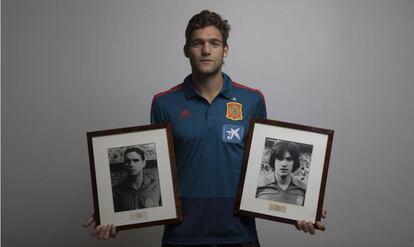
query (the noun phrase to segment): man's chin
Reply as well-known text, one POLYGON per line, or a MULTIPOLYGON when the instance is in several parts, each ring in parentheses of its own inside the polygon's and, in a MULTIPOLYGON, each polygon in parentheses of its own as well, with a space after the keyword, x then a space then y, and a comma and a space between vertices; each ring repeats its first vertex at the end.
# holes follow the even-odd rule
POLYGON ((209 76, 217 74, 219 71, 220 73, 220 68, 199 68, 195 69, 195 72, 200 75, 207 76, 209 76))
POLYGON ((141 174, 138 172, 128 172, 128 176, 131 177, 137 177, 141 174))

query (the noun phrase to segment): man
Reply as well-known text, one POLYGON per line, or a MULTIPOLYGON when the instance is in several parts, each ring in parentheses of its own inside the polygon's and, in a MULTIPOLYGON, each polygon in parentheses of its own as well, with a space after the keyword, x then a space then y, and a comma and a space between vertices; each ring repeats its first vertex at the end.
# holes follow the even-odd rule
POLYGON ((274 171, 275 182, 258 188, 256 195, 257 198, 281 202, 303 206, 305 195, 305 191, 294 184, 292 180, 292 174, 296 169, 300 167, 299 158, 299 147, 296 143, 284 141, 280 141, 276 143, 271 152, 269 160, 269 165, 274 171))
POLYGON ((145 155, 144 151, 138 148, 129 148, 124 153, 124 165, 127 172, 127 178, 113 189, 114 207, 115 212, 119 212, 144 208, 156 207, 161 206, 161 202, 160 189, 158 180, 151 178, 147 175, 144 174, 143 169, 146 165, 145 155))
MULTIPOLYGON (((222 19, 217 13, 204 10, 190 19, 185 33, 186 41, 184 48, 184 54, 189 59, 193 73, 186 77, 182 83, 165 92, 156 95, 153 100, 151 112, 151 123, 158 123, 167 121, 171 122, 173 127, 174 143, 182 203, 183 217, 183 224, 166 225, 162 242, 165 247, 187 245, 222 246, 259 246, 254 218, 233 216, 233 211, 249 120, 253 118, 266 118, 266 111, 264 97, 258 90, 252 89, 232 81, 228 75, 222 73, 222 67, 229 48, 227 42, 230 27, 227 21, 222 19)), ((92 231, 92 235, 96 235, 101 239, 115 236, 114 226, 99 226, 92 231)), ((297 229, 313 233, 315 230, 311 222, 298 221, 297 229)), ((318 222, 317 227, 324 229, 324 224, 318 222)), ((84 225, 91 224, 94 219, 90 218, 84 225)))
POLYGON ((241 168, 246 136, 250 118, 266 118, 266 110, 263 95, 257 90, 251 89, 234 82, 221 70, 224 58, 228 55, 228 48, 227 39, 230 26, 216 14, 205 10, 191 19, 186 30, 186 43, 184 47, 184 54, 189 59, 193 73, 186 77, 182 83, 165 92, 155 96, 152 104, 151 123, 172 122, 180 191, 183 211, 183 224, 167 225, 162 239, 165 246, 186 245, 205 245, 222 244, 257 243, 257 235, 253 218, 233 216, 234 205, 241 168))

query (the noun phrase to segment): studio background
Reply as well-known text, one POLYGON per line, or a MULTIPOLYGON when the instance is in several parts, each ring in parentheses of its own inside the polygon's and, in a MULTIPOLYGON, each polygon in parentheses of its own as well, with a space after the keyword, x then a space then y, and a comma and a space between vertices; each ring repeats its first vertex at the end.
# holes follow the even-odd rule
POLYGON ((184 31, 190 17, 204 9, 217 11, 232 24, 229 41, 230 53, 223 70, 236 81, 261 90, 265 94, 269 118, 336 130, 324 204, 328 211, 327 231, 313 236, 298 231, 291 225, 257 219, 257 226, 262 246, 414 246, 414 192, 414 128, 414 0, 314 1, 211 1, 53 0, 2 0, 2 88, 1 92, 2 146, 2 208, 2 247, 42 246, 160 246, 163 226, 120 232, 116 240, 100 241, 90 238, 87 230, 81 228, 81 223, 92 213, 93 207, 86 139, 87 131, 148 124, 152 96, 181 82, 190 71, 190 66, 182 51, 185 40, 184 31))

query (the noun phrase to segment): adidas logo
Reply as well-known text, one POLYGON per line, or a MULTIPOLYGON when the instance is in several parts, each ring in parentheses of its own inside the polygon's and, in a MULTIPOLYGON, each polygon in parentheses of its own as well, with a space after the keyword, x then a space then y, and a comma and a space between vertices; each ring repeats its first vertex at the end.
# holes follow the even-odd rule
POLYGON ((191 113, 187 110, 189 109, 184 108, 181 112, 180 114, 180 118, 187 118, 191 116, 191 113))

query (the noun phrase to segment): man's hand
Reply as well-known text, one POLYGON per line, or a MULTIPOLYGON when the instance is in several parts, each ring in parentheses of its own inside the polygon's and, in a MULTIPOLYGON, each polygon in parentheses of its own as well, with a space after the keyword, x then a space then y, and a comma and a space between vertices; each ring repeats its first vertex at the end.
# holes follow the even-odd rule
MULTIPOLYGON (((302 231, 302 230, 306 233, 308 232, 313 235, 315 234, 315 229, 322 230, 320 231, 325 231, 326 228, 324 224, 319 221, 315 223, 316 229, 314 226, 312 222, 303 220, 298 220, 296 224, 296 228, 300 231, 302 231)), ((327 212, 324 208, 322 211, 322 218, 325 219, 326 217, 327 212)))
MULTIPOLYGON (((99 225, 95 227, 95 228, 91 230, 90 235, 93 237, 97 236, 97 239, 102 240, 106 240, 110 238, 115 238, 117 234, 117 232, 115 227, 112 223, 112 225, 99 225)), ((82 225, 85 229, 93 224, 95 224, 94 215, 93 215, 87 219, 82 225)))

